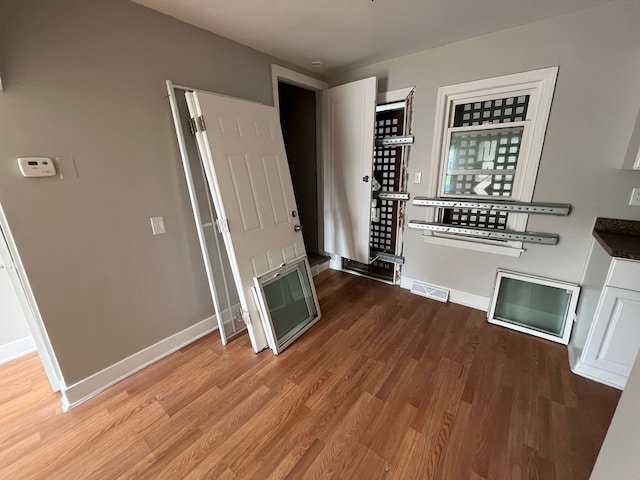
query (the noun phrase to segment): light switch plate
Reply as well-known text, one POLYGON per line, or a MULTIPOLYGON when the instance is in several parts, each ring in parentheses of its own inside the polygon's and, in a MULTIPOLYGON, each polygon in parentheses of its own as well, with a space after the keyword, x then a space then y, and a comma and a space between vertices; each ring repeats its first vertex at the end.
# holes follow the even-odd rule
POLYGON ((414 182, 415 184, 419 184, 421 183, 421 179, 422 173, 420 172, 414 172, 414 182))
POLYGON ((640 206, 640 187, 637 187, 632 189, 632 193, 630 198, 629 205, 636 206, 640 206))
POLYGON ((161 215, 160 217, 154 217, 150 218, 152 229, 153 235, 156 235, 163 234, 166 232, 165 228, 164 219, 161 215))

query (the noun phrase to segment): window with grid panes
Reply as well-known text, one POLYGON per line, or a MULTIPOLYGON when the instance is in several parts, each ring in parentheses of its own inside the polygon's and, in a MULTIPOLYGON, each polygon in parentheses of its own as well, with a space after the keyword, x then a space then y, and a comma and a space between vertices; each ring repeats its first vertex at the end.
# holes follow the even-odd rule
MULTIPOLYGON (((438 196, 446 199, 531 201, 558 68, 551 68, 440 88, 438 96, 439 115, 443 122, 435 128, 434 144, 439 147, 440 169, 438 188, 438 196)), ((469 208, 439 208, 437 214, 437 221, 451 225, 478 228, 524 230, 526 226, 526 215, 469 208)), ((490 241, 515 246, 515 242, 502 242, 490 241)))

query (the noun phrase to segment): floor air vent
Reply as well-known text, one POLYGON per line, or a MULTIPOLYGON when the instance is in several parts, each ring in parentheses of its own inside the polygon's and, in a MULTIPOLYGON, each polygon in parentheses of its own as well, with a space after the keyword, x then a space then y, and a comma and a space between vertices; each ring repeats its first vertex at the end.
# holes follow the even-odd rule
POLYGON ((449 291, 443 288, 414 280, 410 291, 415 294, 446 303, 448 301, 449 291))

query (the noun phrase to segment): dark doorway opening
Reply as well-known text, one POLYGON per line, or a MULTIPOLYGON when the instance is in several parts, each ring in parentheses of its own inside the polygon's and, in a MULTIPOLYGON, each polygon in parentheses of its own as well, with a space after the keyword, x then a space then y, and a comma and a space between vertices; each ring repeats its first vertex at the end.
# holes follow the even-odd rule
POLYGON ((279 106, 281 123, 291 176, 306 250, 311 264, 318 263, 323 259, 319 241, 318 192, 317 128, 316 92, 296 86, 278 82, 279 106))

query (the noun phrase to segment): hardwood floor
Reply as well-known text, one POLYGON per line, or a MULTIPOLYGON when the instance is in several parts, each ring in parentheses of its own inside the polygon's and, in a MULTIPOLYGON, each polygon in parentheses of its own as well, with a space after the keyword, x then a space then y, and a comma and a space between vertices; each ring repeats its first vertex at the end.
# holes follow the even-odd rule
POLYGON ((5 479, 289 479, 318 478, 355 479, 530 479, 587 480, 619 398, 619 391, 571 374, 563 346, 488 324, 482 311, 427 300, 396 287, 334 271, 326 271, 315 278, 324 318, 277 358, 269 352, 253 355, 246 335, 222 348, 216 332, 147 368, 63 415, 58 395, 52 394, 35 354, 0 366, 0 478, 5 479))

